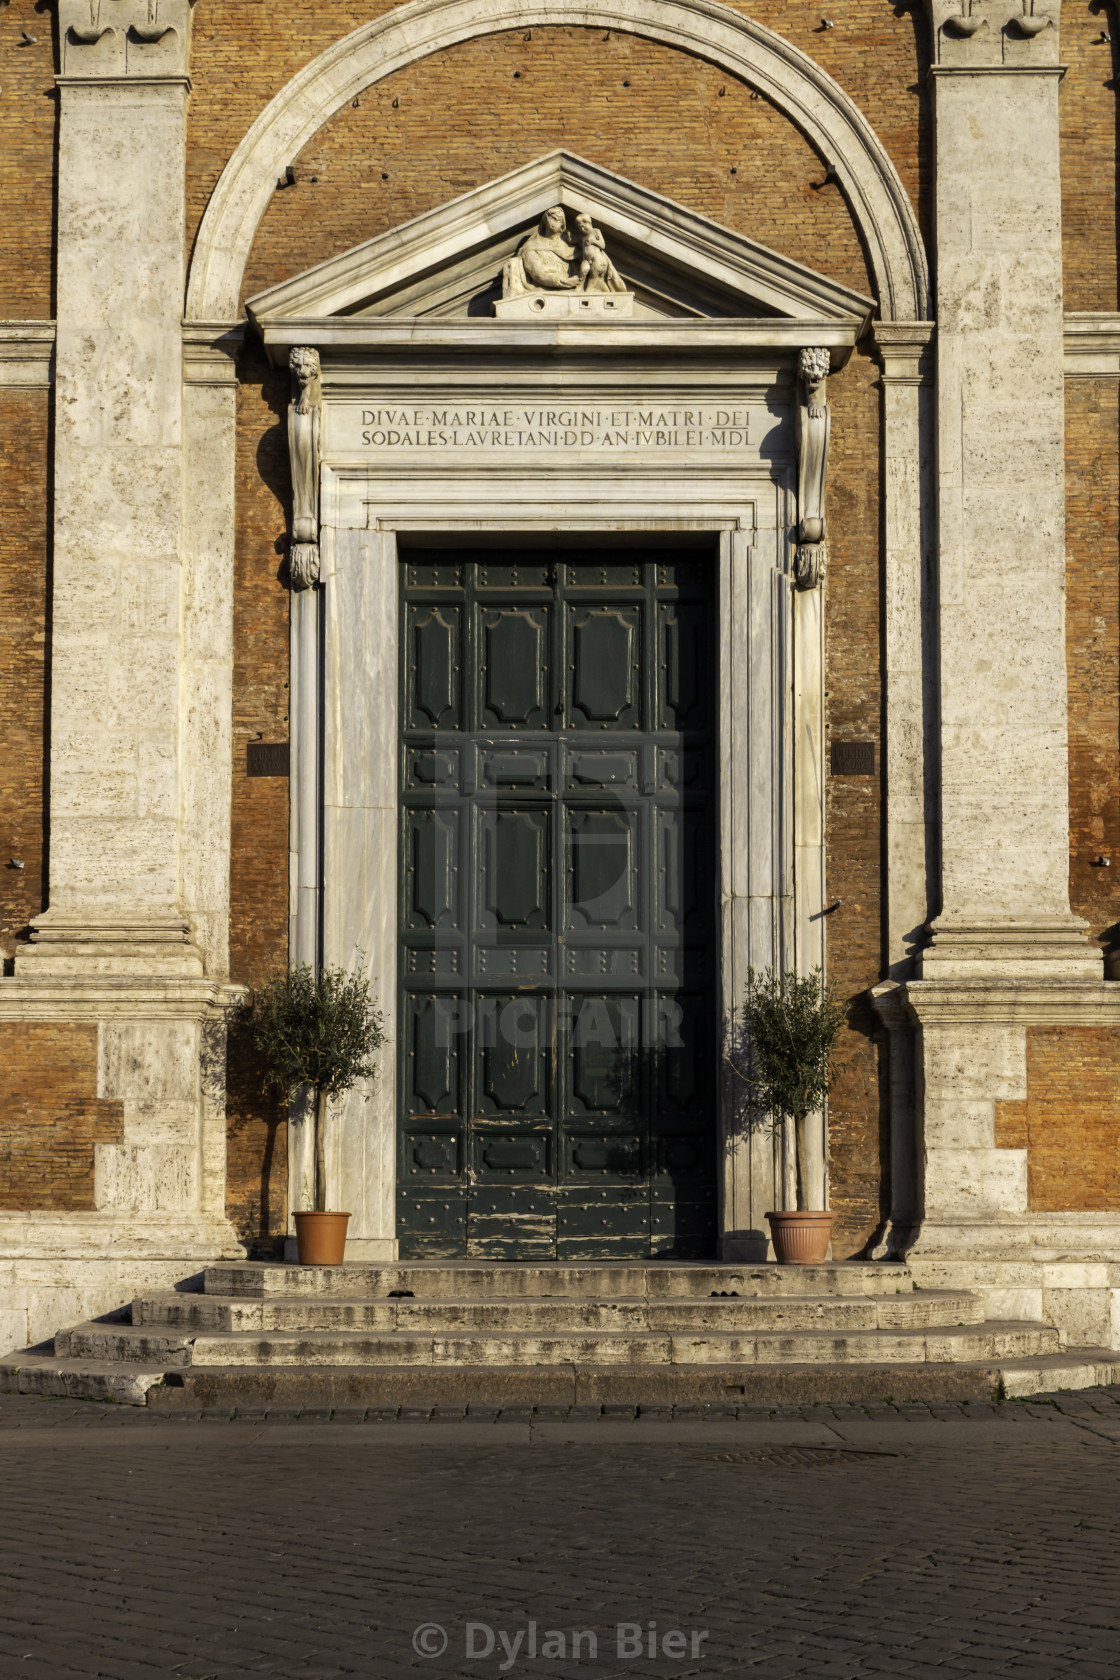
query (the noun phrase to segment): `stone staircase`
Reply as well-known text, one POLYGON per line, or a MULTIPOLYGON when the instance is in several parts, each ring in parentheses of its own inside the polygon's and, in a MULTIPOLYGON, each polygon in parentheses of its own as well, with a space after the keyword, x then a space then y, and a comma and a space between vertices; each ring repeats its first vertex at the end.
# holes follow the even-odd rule
POLYGON ((309 1268, 277 1263, 231 1263, 207 1268, 201 1292, 156 1292, 133 1301, 129 1319, 86 1323, 56 1335, 53 1354, 12 1355, 0 1362, 0 1388, 171 1408, 242 1405, 622 1404, 988 1399, 1120 1381, 1120 1354, 1104 1349, 1061 1349, 1057 1330, 1038 1322, 986 1321, 980 1298, 965 1290, 919 1290, 905 1264, 851 1262, 806 1268, 637 1262, 622 1265, 420 1263, 309 1268))

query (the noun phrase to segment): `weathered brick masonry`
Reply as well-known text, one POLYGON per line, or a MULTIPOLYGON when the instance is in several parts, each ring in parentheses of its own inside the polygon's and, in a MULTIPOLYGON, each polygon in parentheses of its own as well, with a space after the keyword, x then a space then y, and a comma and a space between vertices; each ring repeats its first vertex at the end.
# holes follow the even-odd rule
POLYGON ((53 8, 44 8, 35 0, 13 0, 0 14, 0 150, 0 276, 2 280, 1 320, 46 320, 54 315, 55 162, 57 99, 54 79, 57 69, 57 21, 53 8))
POLYGON ((25 933, 29 919, 43 909, 43 810, 45 759, 45 701, 46 691, 49 392, 12 390, 0 393, 0 958, 10 959, 16 938, 25 933))
POLYGON ((1027 1096, 1025 1101, 996 1103, 996 1141, 998 1147, 1027 1149, 1029 1208, 1037 1212, 1087 1211, 1100 1212, 1120 1210, 1120 1029, 1087 1027, 1031 1027, 1027 1029, 1027 1096))
POLYGON ((95 1145, 121 1141, 123 1104, 97 1098, 97 1027, 10 1024, 3 1028, 3 1078, 0 1082, 0 1209, 90 1211, 94 1206, 94 1169, 95 1145))
MULTIPOLYGON (((284 428, 289 388, 289 378, 272 370, 262 352, 250 349, 243 360, 238 404, 237 529, 235 604, 234 748, 231 872, 231 967, 235 980, 254 985, 287 959, 289 786, 287 780, 246 776, 246 747, 251 740, 284 741, 288 736, 288 591, 279 581, 284 559, 290 486, 284 428)), ((285 1230, 287 1161, 281 1106, 262 1090, 261 1071, 239 1033, 231 1043, 228 1098, 227 1204, 230 1218, 244 1234, 266 1238, 285 1230)))
MULTIPOLYGON (((188 229, 192 235, 231 151, 269 100, 318 53, 353 29, 392 10, 387 4, 334 3, 329 8, 314 0, 205 0, 195 13, 188 168, 188 229)), ((485 38, 462 49, 495 67, 489 102, 482 106, 480 124, 467 139, 468 155, 431 204, 495 176, 509 136, 572 96, 558 76, 542 77, 534 67, 547 64, 555 43, 566 35, 586 35, 592 58, 591 75, 577 89, 585 104, 559 141, 582 155, 600 157, 590 140, 597 126, 610 129, 612 146, 643 145, 639 115, 650 91, 628 71, 648 63, 647 54, 667 52, 622 31, 583 30, 534 29, 528 42, 523 31, 485 38)), ((819 5, 769 0, 733 8, 783 34, 837 79, 864 112, 888 152, 921 218, 925 218, 930 129, 924 83, 929 54, 922 20, 875 0, 847 0, 843 30, 821 31, 819 5)), ((460 104, 477 98, 469 81, 447 81, 446 103, 411 111, 402 99, 386 136, 386 158, 400 163, 395 190, 410 170, 415 141, 437 153, 444 133, 453 133, 460 104)), ((672 80, 662 94, 653 89, 652 112, 661 147, 673 143, 683 111, 673 103, 672 80)), ((713 109, 703 125, 711 130, 692 165, 705 175, 713 167, 724 117, 713 109)), ((690 67, 731 90, 727 77, 685 54, 680 57, 684 76, 690 67)), ((406 89, 430 73, 423 62, 393 79, 406 89)), ((380 105, 380 93, 374 88, 362 97, 362 106, 380 105)), ((823 249, 807 260, 830 273, 823 249)), ((386 162, 371 157, 377 182, 386 162)), ((434 62, 437 66, 455 55, 439 54, 434 62)), ((411 214, 428 207, 418 199, 411 214)), ((514 161, 537 154, 529 148, 514 161)), ((624 174, 639 175, 634 163, 624 174)))
POLYGON ((1089 921, 1094 936, 1109 944, 1116 941, 1120 910, 1120 584, 1120 416, 1117 384, 1114 380, 1076 378, 1068 381, 1066 406, 1067 662, 1069 693, 1070 811, 1070 893, 1072 910, 1089 921))

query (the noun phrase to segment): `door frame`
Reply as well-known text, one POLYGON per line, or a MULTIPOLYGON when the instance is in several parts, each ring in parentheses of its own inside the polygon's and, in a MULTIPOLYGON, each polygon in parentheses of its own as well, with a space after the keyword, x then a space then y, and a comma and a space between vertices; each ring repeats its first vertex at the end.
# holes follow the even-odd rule
MULTIPOLYGON (((348 1257, 375 1262, 396 1259, 398 734, 398 532, 465 532, 474 547, 496 532, 626 532, 716 533, 719 538, 719 994, 715 1002, 721 1023, 742 999, 748 966, 782 965, 805 973, 825 957, 823 589, 796 590, 792 581, 797 479, 792 427, 793 379, 789 359, 776 356, 767 365, 737 371, 781 420, 784 447, 731 471, 629 463, 608 479, 603 473, 510 470, 504 461, 473 468, 453 483, 442 468, 376 475, 368 464, 330 454, 329 404, 374 381, 360 366, 323 371, 325 454, 321 491, 322 572, 319 587, 293 594, 291 633, 291 960, 364 966, 389 1028, 377 1078, 330 1106, 326 1144, 332 1197, 352 1214, 348 1257), (358 675, 377 708, 353 705, 354 679, 358 675)), ((790 1136, 739 1135, 734 1081, 721 1081, 718 1193, 721 1258, 757 1262, 768 1255, 767 1209, 790 1204, 796 1165, 790 1136)), ((311 1130, 307 1114, 293 1107, 289 1137, 289 1208, 305 1206, 312 1168, 311 1130)), ((810 1129, 810 1201, 827 1203, 826 1121, 822 1112, 810 1129)))

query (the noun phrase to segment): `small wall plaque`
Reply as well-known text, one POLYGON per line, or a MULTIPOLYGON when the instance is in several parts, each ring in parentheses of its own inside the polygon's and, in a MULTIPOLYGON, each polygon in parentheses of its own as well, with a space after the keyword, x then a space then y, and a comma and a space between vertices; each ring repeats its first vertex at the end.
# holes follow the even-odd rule
POLYGON ((875 760, 875 743, 871 741, 834 741, 831 746, 831 771, 834 776, 874 776, 876 771, 875 760))
POLYGON ((272 743, 255 741, 247 744, 247 776, 252 777, 288 777, 290 766, 290 748, 288 742, 272 743))

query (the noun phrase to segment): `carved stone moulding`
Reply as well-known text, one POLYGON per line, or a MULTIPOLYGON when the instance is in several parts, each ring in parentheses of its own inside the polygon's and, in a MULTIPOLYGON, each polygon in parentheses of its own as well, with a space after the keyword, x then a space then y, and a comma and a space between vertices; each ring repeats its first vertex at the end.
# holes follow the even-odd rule
POLYGON ((119 76, 142 78, 187 74, 189 68, 191 23, 194 0, 59 0, 59 15, 62 77, 66 79, 100 80, 119 76))
POLYGON ((607 294, 535 291, 496 300, 492 304, 494 316, 500 319, 532 320, 575 319, 614 319, 631 318, 634 312, 635 292, 627 292, 607 294))
POLYGON ((949 68, 1030 67, 1056 63, 1058 57, 1060 0, 924 0, 931 25, 935 64, 949 68))

